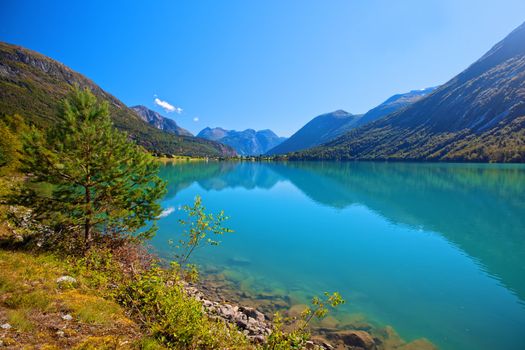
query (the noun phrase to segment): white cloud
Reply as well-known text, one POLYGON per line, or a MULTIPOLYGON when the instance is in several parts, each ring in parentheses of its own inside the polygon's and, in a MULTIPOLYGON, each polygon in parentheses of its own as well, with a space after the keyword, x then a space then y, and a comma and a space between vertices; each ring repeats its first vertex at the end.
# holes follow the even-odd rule
POLYGON ((199 121, 199 117, 194 117, 193 120, 194 122, 198 122, 199 121))
POLYGON ((162 108, 167 112, 174 112, 178 114, 182 113, 183 111, 183 109, 175 106, 166 101, 160 100, 160 99, 156 97, 154 100, 154 103, 162 108))
POLYGON ((156 218, 163 218, 168 216, 174 212, 175 210, 175 208, 174 207, 170 207, 168 208, 163 210, 159 216, 156 218))

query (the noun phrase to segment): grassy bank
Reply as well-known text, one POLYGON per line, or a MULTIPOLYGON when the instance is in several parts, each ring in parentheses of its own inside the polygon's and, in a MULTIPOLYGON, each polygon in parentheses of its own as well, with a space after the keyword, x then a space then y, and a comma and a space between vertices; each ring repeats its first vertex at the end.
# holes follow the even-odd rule
POLYGON ((71 264, 51 254, 41 254, 37 255, 27 252, 0 250, 0 322, 12 328, 0 330, 0 340, 6 347, 16 349, 37 347, 43 349, 61 349, 65 348, 82 349, 131 349, 135 348, 154 349, 162 349, 163 347, 144 335, 139 324, 127 316, 126 310, 106 296, 104 291, 94 287, 92 278, 89 274, 75 273, 77 283, 56 283, 61 276, 71 274, 71 264))

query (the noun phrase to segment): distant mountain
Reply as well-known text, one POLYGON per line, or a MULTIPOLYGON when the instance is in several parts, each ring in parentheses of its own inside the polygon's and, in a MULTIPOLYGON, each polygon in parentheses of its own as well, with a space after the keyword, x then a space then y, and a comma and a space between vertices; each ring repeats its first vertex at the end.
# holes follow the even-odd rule
POLYGON ((218 141, 227 136, 230 132, 234 132, 233 131, 229 131, 221 128, 220 127, 212 128, 207 127, 201 131, 197 134, 197 138, 198 137, 214 141, 218 141))
POLYGON ((193 136, 193 134, 187 130, 180 127, 177 124, 174 120, 167 118, 152 110, 142 105, 129 107, 136 112, 139 116, 143 120, 155 127, 166 132, 178 135, 187 136, 193 136))
POLYGON ((220 128, 211 128, 207 127, 200 132, 197 137, 219 142, 229 146, 236 150, 239 155, 259 155, 264 154, 270 149, 283 142, 286 138, 277 136, 275 133, 270 130, 266 130, 256 131, 252 129, 248 129, 243 131, 227 130, 220 128))
POLYGON ((290 159, 348 159, 469 161, 490 162, 525 162, 525 22, 463 72, 422 99, 399 111, 350 131, 346 134, 335 140, 316 148, 290 155, 290 159))
POLYGON ((436 87, 429 88, 418 90, 413 90, 407 93, 399 94, 394 95, 376 107, 372 109, 363 115, 357 123, 355 123, 354 127, 362 126, 368 123, 382 118, 392 113, 400 110, 418 101, 436 89, 436 87))
POLYGON ((214 142, 192 137, 175 135, 158 129, 145 122, 133 111, 116 98, 103 90, 91 80, 60 63, 50 58, 30 50, 17 46, 0 42, 0 115, 20 114, 29 122, 41 128, 48 127, 58 121, 59 116, 58 112, 60 104, 64 97, 68 95, 74 85, 89 88, 97 98, 108 102, 112 120, 117 128, 124 131, 139 144, 152 152, 193 156, 219 156, 234 155, 235 151, 229 147, 214 142))
POLYGON ((268 151, 271 155, 287 153, 307 149, 325 143, 334 139, 348 131, 360 119, 360 115, 354 115, 343 110, 338 110, 333 112, 317 116, 305 125, 284 142, 268 151))
POLYGON ((276 155, 303 150, 323 144, 333 140, 351 130, 372 121, 382 118, 389 114, 399 110, 419 100, 434 90, 436 88, 429 88, 420 90, 414 90, 407 93, 394 95, 378 106, 369 111, 363 115, 355 115, 342 110, 337 111, 321 115, 313 119, 294 134, 289 139, 268 152, 268 154, 276 155))

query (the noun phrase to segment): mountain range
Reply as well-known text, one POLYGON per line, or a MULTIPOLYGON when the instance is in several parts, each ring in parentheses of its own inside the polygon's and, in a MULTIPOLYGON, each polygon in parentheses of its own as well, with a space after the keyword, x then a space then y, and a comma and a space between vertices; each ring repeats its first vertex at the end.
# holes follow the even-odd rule
POLYGON ((178 126, 176 122, 169 118, 165 117, 154 111, 146 107, 141 105, 129 107, 138 114, 140 118, 149 124, 157 128, 166 132, 178 135, 191 137, 193 134, 187 130, 178 126))
POLYGON ((300 129, 289 138, 267 152, 269 155, 282 154, 305 149, 319 145, 330 141, 343 134, 348 130, 359 120, 360 116, 349 113, 343 110, 339 110, 332 112, 317 116, 300 129))
POLYGON ((286 138, 277 136, 272 130, 264 130, 256 131, 252 129, 247 129, 243 131, 227 130, 220 128, 211 128, 207 127, 198 133, 197 137, 222 143, 231 147, 240 155, 250 156, 251 155, 259 155, 264 154, 271 149, 283 142, 286 138))
POLYGON ((394 95, 378 106, 372 109, 363 115, 354 115, 343 110, 339 110, 321 115, 316 117, 309 122, 285 141, 276 147, 268 151, 268 155, 276 155, 303 150, 323 144, 333 140, 351 130, 365 124, 381 118, 391 113, 399 110, 421 99, 425 96, 432 92, 436 88, 425 88, 427 89, 414 90, 407 93, 394 95))
POLYGON ((525 22, 465 70, 431 93, 406 107, 352 130, 332 141, 311 149, 290 154, 288 159, 393 160, 503 162, 525 162, 525 22))
POLYGON ((143 106, 128 107, 85 76, 48 57, 22 47, 0 42, 0 115, 21 114, 28 123, 44 129, 59 120, 59 110, 61 102, 75 86, 90 89, 98 99, 108 102, 114 125, 152 153, 224 157, 236 155, 285 154, 289 160, 392 160, 437 161, 516 162, 525 162, 525 22, 465 70, 441 86, 395 95, 363 115, 356 115, 340 110, 315 117, 288 139, 279 137, 270 130, 257 131, 250 129, 242 131, 206 128, 195 137, 172 120, 143 106))
POLYGON ((75 86, 82 88, 89 88, 99 100, 108 101, 110 113, 115 126, 119 129, 128 133, 129 137, 153 153, 186 155, 191 156, 212 156, 219 157, 235 155, 235 151, 231 148, 220 143, 190 136, 183 133, 178 134, 164 131, 144 121, 142 116, 126 106, 118 99, 102 89, 91 80, 60 63, 39 53, 17 46, 0 42, 0 115, 7 115, 20 114, 28 123, 44 129, 59 121, 59 110, 62 101, 75 86))

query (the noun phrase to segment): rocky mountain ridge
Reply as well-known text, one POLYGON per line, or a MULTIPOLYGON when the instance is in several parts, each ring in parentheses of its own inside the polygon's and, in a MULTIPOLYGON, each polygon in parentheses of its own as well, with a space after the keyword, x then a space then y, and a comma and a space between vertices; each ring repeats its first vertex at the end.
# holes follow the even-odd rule
POLYGON ((247 156, 264 154, 269 150, 284 141, 286 138, 277 136, 273 131, 267 129, 258 131, 251 129, 247 129, 243 131, 230 130, 226 130, 222 128, 210 128, 208 127, 199 132, 198 137, 222 143, 235 149, 239 155, 247 156))

